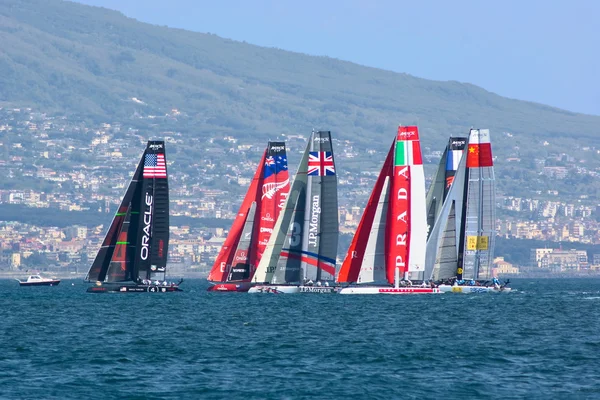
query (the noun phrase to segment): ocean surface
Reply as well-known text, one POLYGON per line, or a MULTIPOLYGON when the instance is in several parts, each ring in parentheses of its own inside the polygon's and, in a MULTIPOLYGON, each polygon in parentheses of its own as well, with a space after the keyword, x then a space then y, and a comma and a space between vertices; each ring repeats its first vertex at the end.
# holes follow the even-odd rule
POLYGON ((15 280, 0 280, 0 399, 433 399, 473 398, 532 399, 600 399, 600 279, 513 280, 514 293, 457 295, 353 296, 314 294, 289 295, 206 292, 207 282, 189 279, 182 284, 183 293, 157 294, 88 294, 82 280, 63 280, 58 287, 19 287, 15 280))

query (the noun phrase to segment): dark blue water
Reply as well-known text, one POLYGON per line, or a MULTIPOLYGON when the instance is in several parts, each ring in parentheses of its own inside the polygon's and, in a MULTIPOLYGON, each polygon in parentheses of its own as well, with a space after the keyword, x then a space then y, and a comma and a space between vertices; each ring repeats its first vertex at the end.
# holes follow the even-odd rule
POLYGON ((232 293, 206 293, 206 282, 190 280, 183 283, 184 293, 160 294, 87 294, 82 281, 64 281, 57 287, 20 288, 16 281, 0 280, 0 398, 45 399, 336 399, 515 398, 600 399, 600 279, 569 279, 565 280, 515 280, 512 286, 520 292, 507 294, 382 296, 305 295, 255 295, 232 293))

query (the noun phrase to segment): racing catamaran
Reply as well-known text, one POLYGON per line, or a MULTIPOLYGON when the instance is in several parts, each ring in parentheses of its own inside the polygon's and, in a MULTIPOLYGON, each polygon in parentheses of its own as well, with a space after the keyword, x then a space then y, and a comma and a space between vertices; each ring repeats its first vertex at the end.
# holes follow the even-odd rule
POLYGON ((252 281, 251 293, 267 293, 334 292, 334 282, 336 270, 336 257, 339 231, 338 214, 337 181, 331 135, 329 131, 314 131, 309 139, 282 213, 278 217, 275 227, 252 281))
POLYGON ((166 282, 166 269, 169 240, 169 196, 165 147, 164 141, 148 141, 146 148, 94 261, 86 277, 86 281, 96 283, 96 285, 88 288, 87 292, 97 293, 114 292, 128 293, 133 292, 170 292, 181 291, 178 284, 166 282))
POLYGON ((253 179, 227 237, 207 279, 213 284, 207 290, 221 292, 228 291, 245 292, 250 288, 252 278, 255 272, 256 266, 261 260, 266 246, 271 236, 276 221, 288 195, 290 186, 285 142, 269 142, 256 171, 253 179))
POLYGON ((410 274, 424 272, 425 256, 425 246, 427 238, 427 215, 425 201, 425 184, 418 128, 414 126, 400 126, 381 170, 337 278, 337 283, 349 285, 340 291, 341 294, 394 294, 439 293, 439 289, 430 287, 413 286, 408 278, 410 274))
POLYGON ((481 284, 480 277, 491 277, 495 231, 495 193, 493 163, 489 131, 485 129, 470 129, 466 157, 461 158, 450 188, 446 195, 428 240, 425 272, 424 276, 435 281, 453 280, 454 284, 443 284, 438 287, 443 292, 459 292, 463 293, 497 291, 510 291, 510 288, 499 285, 497 281, 492 284, 481 284))

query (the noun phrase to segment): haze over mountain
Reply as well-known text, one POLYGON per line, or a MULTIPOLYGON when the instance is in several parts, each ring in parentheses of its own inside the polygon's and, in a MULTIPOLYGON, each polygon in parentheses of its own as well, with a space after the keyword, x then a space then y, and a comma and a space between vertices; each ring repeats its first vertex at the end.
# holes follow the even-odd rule
POLYGON ((498 2, 480 2, 469 0, 437 1, 433 2, 386 0, 304 0, 300 2, 264 0, 221 0, 217 2, 197 0, 144 0, 143 4, 136 0, 74 0, 81 3, 113 9, 144 22, 199 32, 210 32, 226 38, 313 55, 323 55, 369 66, 435 80, 454 80, 472 83, 506 97, 537 102, 576 112, 600 115, 600 80, 596 77, 600 65, 600 54, 589 50, 600 47, 600 2, 593 0, 564 1, 522 0, 505 0, 498 2))
POLYGON ((441 149, 448 135, 465 134, 469 127, 488 127, 499 144, 503 132, 511 132, 510 145, 495 146, 496 153, 501 156, 516 153, 525 158, 546 140, 550 143, 544 150, 559 150, 566 145, 585 144, 599 147, 600 117, 573 113, 535 103, 507 99, 470 84, 427 80, 324 57, 315 57, 223 39, 214 35, 190 32, 142 23, 110 10, 57 0, 6 0, 0 3, 0 104, 38 107, 44 111, 56 111, 71 115, 110 121, 128 119, 133 115, 162 115, 175 107, 190 117, 190 134, 216 133, 250 135, 262 140, 284 133, 307 134, 313 128, 331 129, 337 137, 386 147, 399 124, 419 124, 425 146, 441 149))

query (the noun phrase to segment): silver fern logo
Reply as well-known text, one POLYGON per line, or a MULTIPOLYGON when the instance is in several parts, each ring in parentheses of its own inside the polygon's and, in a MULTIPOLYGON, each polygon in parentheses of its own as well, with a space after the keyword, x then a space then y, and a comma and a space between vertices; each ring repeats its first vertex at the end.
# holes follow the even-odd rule
POLYGON ((267 183, 263 184, 262 191, 263 193, 261 199, 264 199, 265 197, 269 199, 273 199, 273 197, 277 192, 286 187, 289 183, 289 179, 288 179, 283 182, 277 183, 278 182, 267 183))

